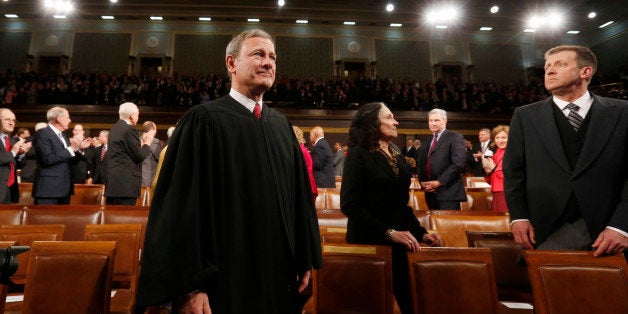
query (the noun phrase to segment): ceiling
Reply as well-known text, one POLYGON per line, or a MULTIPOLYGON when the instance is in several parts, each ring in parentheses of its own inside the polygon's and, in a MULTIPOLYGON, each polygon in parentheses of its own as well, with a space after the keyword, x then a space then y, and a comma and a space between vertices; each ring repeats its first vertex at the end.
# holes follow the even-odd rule
MULTIPOLYGON (((585 34, 599 31, 598 26, 610 20, 625 22, 628 18, 628 6, 624 0, 559 0, 551 1, 539 0, 535 1, 523 0, 330 0, 285 0, 285 6, 279 7, 276 0, 248 0, 244 1, 226 0, 119 0, 114 5, 108 0, 72 0, 75 4, 76 10, 67 18, 99 20, 102 15, 113 15, 118 20, 130 20, 145 21, 150 16, 163 16, 164 21, 198 21, 199 16, 209 16, 213 20, 209 23, 232 22, 245 22, 247 18, 258 18, 264 23, 294 25, 296 19, 308 19, 310 25, 326 25, 341 26, 343 21, 355 21, 357 26, 389 27, 390 23, 401 23, 405 29, 416 29, 426 27, 424 17, 426 10, 436 4, 455 3, 462 9, 464 19, 458 24, 449 28, 464 31, 476 31, 482 26, 492 26, 495 32, 520 32, 525 28, 524 21, 532 11, 547 12, 549 7, 559 6, 561 11, 567 15, 568 21, 561 31, 576 29, 585 34), (488 9, 494 4, 499 4, 501 8, 497 14, 491 14, 488 9), (598 15, 593 21, 585 16, 592 10, 597 11, 598 15), (385 5, 390 2, 396 7, 394 12, 386 12, 385 5)), ((1 0, 0 9, 2 14, 11 13, 18 14, 21 19, 35 19, 50 18, 51 14, 42 9, 43 0, 1 0)))

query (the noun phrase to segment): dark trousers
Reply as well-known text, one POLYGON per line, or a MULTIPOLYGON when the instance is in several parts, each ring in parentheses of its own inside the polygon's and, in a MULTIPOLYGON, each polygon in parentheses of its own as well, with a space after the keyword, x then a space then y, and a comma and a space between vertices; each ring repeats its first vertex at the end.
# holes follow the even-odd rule
POLYGON ((425 197, 427 205, 430 210, 437 210, 441 209, 446 210, 460 210, 460 201, 442 200, 437 200, 437 194, 433 192, 425 192, 425 197))
POLYGON ((70 203, 70 196, 68 195, 69 196, 58 198, 35 198, 34 200, 34 204, 37 205, 66 205, 70 203))
POLYGON ((137 198, 133 197, 107 197, 106 200, 106 205, 135 205, 137 200, 137 198))

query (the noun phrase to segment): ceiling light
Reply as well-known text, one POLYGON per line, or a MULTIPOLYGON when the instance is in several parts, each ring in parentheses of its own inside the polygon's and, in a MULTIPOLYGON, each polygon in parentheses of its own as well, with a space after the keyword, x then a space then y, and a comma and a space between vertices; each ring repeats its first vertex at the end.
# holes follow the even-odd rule
POLYGON ((150 20, 154 20, 159 21, 163 20, 163 17, 159 16, 150 16, 150 20))
POLYGON ((436 25, 435 28, 438 29, 447 29, 447 25, 436 25))
POLYGON ((587 17, 590 19, 592 19, 596 17, 597 15, 598 14, 594 11, 592 11, 588 13, 587 17))
POLYGON ((68 13, 74 10, 74 4, 67 0, 47 0, 45 1, 44 2, 44 7, 49 10, 59 13, 68 13))
POLYGON ((104 20, 114 20, 115 18, 114 16, 108 15, 106 16, 102 16, 100 17, 104 20))
POLYGON ((285 5, 285 1, 283 0, 278 0, 278 2, 277 2, 280 7, 283 7, 285 5))
POLYGON ((357 23, 353 21, 346 21, 342 23, 345 25, 354 25, 357 23))
POLYGON ((256 23, 261 21, 260 20, 259 18, 248 18, 247 20, 248 22, 252 22, 256 23))
POLYGON ((211 17, 199 17, 198 20, 201 21, 210 21, 212 20, 211 17))
POLYGON ((116 3, 119 1, 117 0, 110 0, 111 3, 116 3))
POLYGON ((18 18, 18 15, 16 14, 5 14, 5 17, 8 18, 18 18))
POLYGON ((392 3, 390 3, 386 5, 386 10, 387 12, 391 12, 394 11, 395 7, 392 3))
POLYGON ((484 26, 479 29, 482 31, 490 31, 494 28, 489 26, 488 26, 484 26))
POLYGON ((299 24, 308 24, 309 22, 308 20, 304 19, 303 19, 296 20, 296 23, 299 24))
POLYGON ((613 23, 615 22, 613 21, 609 21, 599 26, 599 28, 603 28, 612 24, 613 23))
POLYGON ((497 13, 499 10, 500 9, 499 6, 495 5, 494 5, 490 8, 490 12, 493 14, 497 13))
POLYGON ((402 24, 400 23, 390 23, 390 27, 402 27, 402 24))
POLYGON ((537 31, 534 29, 524 29, 523 33, 524 32, 529 33, 533 33, 537 31))
POLYGON ((578 34, 581 32, 577 30, 571 30, 566 32, 568 34, 578 34))
POLYGON ((64 19, 67 17, 64 15, 56 14, 52 16, 54 17, 52 18, 59 19, 64 19))

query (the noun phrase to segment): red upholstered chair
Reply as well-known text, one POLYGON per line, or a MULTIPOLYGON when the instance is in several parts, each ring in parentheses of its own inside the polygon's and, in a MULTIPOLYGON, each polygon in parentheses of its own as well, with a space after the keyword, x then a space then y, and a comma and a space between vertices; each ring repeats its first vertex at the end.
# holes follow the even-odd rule
POLYGON ((393 314, 394 308, 394 300, 392 288, 392 265, 391 248, 387 246, 339 244, 323 244, 323 268, 313 272, 312 282, 313 286, 313 305, 314 313, 364 313, 393 314))
POLYGON ((535 314, 587 314, 591 313, 620 314, 628 313, 628 265, 623 254, 600 257, 594 257, 593 252, 571 251, 558 251, 524 250, 523 255, 527 264, 534 300, 535 314))
POLYGON ((52 314, 83 313, 103 314, 108 313, 109 309, 115 241, 34 241, 31 247, 29 264, 22 308, 22 314, 39 314, 43 313, 52 314))
POLYGON ((408 253, 411 288, 415 314, 433 314, 454 313, 477 314, 495 314, 500 313, 492 259, 490 250, 485 248, 422 248, 418 253, 408 253))

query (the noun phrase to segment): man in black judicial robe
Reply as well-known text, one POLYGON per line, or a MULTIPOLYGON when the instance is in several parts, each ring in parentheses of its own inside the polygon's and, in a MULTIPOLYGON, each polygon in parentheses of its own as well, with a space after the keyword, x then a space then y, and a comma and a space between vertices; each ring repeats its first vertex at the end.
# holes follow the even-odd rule
POLYGON ((214 101, 193 107, 181 118, 169 144, 156 186, 148 223, 137 297, 138 307, 174 300, 175 309, 188 313, 230 313, 300 313, 299 292, 308 284, 311 268, 320 268, 322 263, 317 219, 305 164, 300 148, 289 123, 283 115, 267 107, 255 109, 257 103, 261 105, 263 92, 273 85, 275 70, 274 45, 269 35, 259 30, 250 30, 236 36, 228 46, 226 61, 233 82, 230 94, 214 101))

